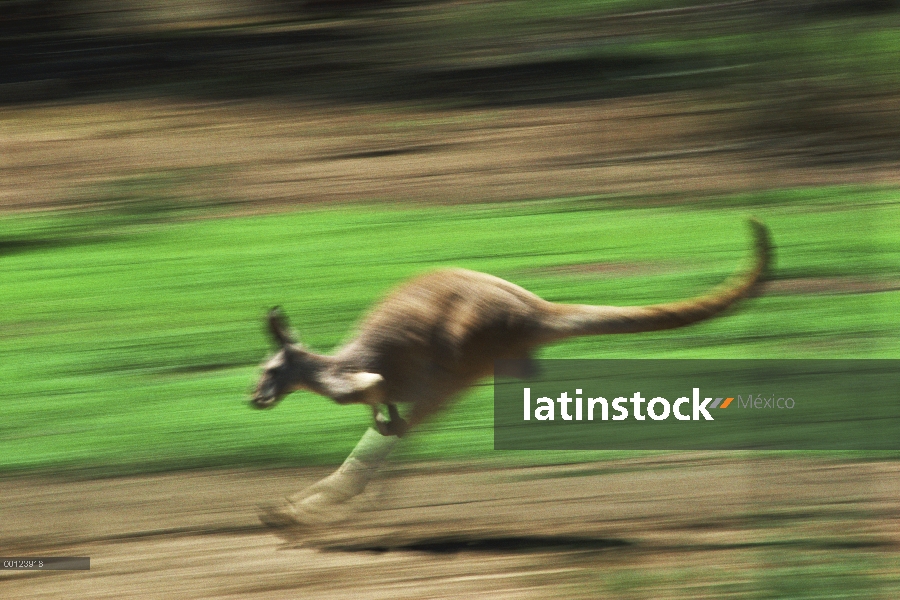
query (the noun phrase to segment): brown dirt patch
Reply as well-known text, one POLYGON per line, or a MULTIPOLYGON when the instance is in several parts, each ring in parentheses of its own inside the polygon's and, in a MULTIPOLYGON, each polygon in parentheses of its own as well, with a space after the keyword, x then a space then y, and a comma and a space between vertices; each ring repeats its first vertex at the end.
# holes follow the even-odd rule
POLYGON ((767 282, 766 287, 766 294, 773 295, 801 295, 820 294, 824 295, 845 294, 859 294, 885 292, 900 290, 900 281, 869 278, 835 277, 811 277, 807 278, 784 279, 767 282))
MULTIPOLYGON (((397 467, 376 483, 347 522, 312 530, 287 544, 258 524, 256 507, 301 489, 325 473, 320 470, 198 472, 87 481, 34 478, 6 479, 0 518, 6 555, 91 556, 90 572, 0 572, 8 597, 177 598, 245 597, 364 598, 545 598, 682 597, 715 597, 716 586, 739 583, 748 591, 764 586, 774 561, 813 559, 821 566, 832 560, 887 560, 900 544, 896 501, 900 487, 896 463, 845 463, 816 459, 722 457, 696 453, 672 457, 550 467, 486 468, 473 465, 397 467)), ((896 561, 887 569, 896 580, 896 561)))
POLYGON ((554 266, 531 269, 526 272, 557 275, 577 276, 581 275, 596 276, 643 276, 674 272, 674 264, 659 261, 653 262, 609 261, 588 263, 554 266))
POLYGON ((702 98, 675 94, 538 107, 431 110, 384 107, 322 109, 269 101, 155 103, 147 100, 0 108, 0 154, 4 157, 0 187, 0 207, 10 210, 94 204, 129 189, 149 184, 152 194, 176 203, 232 204, 247 210, 273 210, 308 202, 389 201, 465 202, 592 195, 672 195, 685 198, 738 191, 818 184, 897 183, 898 175, 893 161, 818 165, 791 159, 783 138, 751 139, 735 134, 734 123, 752 116, 739 107, 713 109, 702 98))

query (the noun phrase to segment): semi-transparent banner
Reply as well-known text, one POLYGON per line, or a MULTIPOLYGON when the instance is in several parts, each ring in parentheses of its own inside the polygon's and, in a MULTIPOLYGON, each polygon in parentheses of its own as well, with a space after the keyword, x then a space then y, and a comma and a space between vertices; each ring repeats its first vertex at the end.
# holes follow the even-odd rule
POLYGON ((495 365, 494 404, 494 448, 500 450, 630 450, 749 449, 792 450, 900 450, 900 360, 879 360, 564 360, 498 361, 495 365))

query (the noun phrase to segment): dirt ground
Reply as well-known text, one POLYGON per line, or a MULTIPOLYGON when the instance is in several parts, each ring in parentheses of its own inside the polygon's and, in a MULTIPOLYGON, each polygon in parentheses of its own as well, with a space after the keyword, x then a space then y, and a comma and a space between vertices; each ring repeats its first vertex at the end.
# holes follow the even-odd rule
MULTIPOLYGON (((298 106, 274 101, 164 103, 135 100, 0 108, 0 154, 4 157, 0 180, 0 208, 11 210, 132 201, 232 206, 241 211, 276 210, 299 204, 341 201, 470 202, 597 195, 651 195, 684 199, 742 191, 825 184, 886 184, 898 182, 895 156, 859 132, 840 137, 783 132, 767 126, 768 108, 752 105, 721 105, 710 99, 673 94, 539 107, 432 110, 370 106, 366 108, 298 106)), ((894 99, 872 102, 867 111, 896 110, 894 99)))
POLYGON ((572 465, 515 467, 464 465, 396 465, 387 469, 343 518, 284 539, 259 524, 256 507, 293 493, 323 476, 324 470, 209 471, 83 481, 32 477, 5 480, 0 516, 5 556, 90 556, 91 571, 0 571, 0 587, 8 598, 287 598, 689 598, 747 596, 770 588, 774 569, 793 566, 790 577, 799 577, 805 560, 840 566, 866 564, 872 579, 861 597, 884 597, 878 578, 889 572, 896 584, 896 552, 900 543, 899 464, 883 462, 838 462, 820 459, 695 454, 572 465))

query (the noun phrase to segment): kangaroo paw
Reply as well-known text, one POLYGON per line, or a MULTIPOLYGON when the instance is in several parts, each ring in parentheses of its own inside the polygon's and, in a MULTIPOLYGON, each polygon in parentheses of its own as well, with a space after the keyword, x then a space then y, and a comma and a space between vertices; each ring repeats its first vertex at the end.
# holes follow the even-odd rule
POLYGON ((292 506, 288 501, 275 505, 260 506, 258 510, 258 517, 263 524, 271 529, 278 530, 294 529, 304 525, 298 519, 296 514, 292 506))
POLYGON ((376 428, 381 435, 386 436, 393 436, 402 437, 408 429, 408 424, 399 414, 393 415, 391 419, 387 420, 383 415, 379 414, 375 417, 375 422, 376 428))

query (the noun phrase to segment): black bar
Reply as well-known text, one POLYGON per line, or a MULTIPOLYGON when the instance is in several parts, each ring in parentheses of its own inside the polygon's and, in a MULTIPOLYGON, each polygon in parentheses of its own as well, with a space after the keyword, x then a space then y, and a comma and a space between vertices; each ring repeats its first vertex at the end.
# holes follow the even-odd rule
POLYGON ((90 557, 5 557, 0 559, 0 570, 90 570, 90 557))

